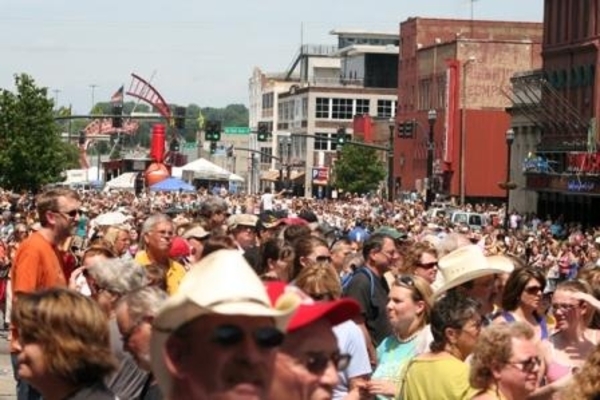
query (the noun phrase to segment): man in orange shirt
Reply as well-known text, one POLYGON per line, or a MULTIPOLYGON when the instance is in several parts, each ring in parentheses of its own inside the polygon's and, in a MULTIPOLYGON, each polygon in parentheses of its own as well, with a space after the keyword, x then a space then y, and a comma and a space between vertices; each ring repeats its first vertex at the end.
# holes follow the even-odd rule
MULTIPOLYGON (((63 258, 58 247, 71 233, 78 221, 81 203, 77 192, 62 188, 47 191, 39 195, 36 199, 36 205, 41 228, 32 234, 20 244, 15 257, 11 273, 13 300, 18 301, 19 292, 32 292, 42 289, 60 286, 67 286, 63 268, 63 258)), ((17 372, 21 363, 27 363, 25 357, 20 357, 21 346, 13 328, 11 342, 11 357, 17 385, 17 400, 28 400, 41 399, 40 395, 30 386, 19 379, 17 372)))

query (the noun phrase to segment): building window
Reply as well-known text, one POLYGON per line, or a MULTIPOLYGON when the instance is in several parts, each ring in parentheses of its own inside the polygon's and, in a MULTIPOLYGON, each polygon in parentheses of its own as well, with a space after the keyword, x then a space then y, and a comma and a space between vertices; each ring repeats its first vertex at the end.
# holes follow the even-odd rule
POLYGON ((328 142, 327 137, 328 139, 328 134, 326 133, 316 133, 315 136, 314 149, 317 150, 328 150, 328 142))
POLYGON ((322 98, 318 97, 316 100, 316 118, 320 118, 327 119, 329 118, 330 110, 330 99, 328 98, 322 98))
POLYGON ((261 147, 260 150, 261 151, 260 158, 260 162, 264 164, 267 164, 271 162, 272 148, 270 147, 261 147))
POLYGON ((389 118, 394 116, 393 112, 395 108, 395 102, 392 100, 378 100, 377 103, 377 116, 381 118, 389 118))
POLYGON ((273 108, 274 98, 274 93, 270 92, 272 93, 266 93, 262 95, 262 108, 265 109, 269 109, 273 108))
POLYGON ((332 102, 332 119, 343 120, 349 120, 353 118, 353 99, 344 99, 334 98, 332 102))
POLYGON ((356 102, 356 115, 368 115, 370 106, 369 108, 370 103, 368 99, 357 99, 356 102))

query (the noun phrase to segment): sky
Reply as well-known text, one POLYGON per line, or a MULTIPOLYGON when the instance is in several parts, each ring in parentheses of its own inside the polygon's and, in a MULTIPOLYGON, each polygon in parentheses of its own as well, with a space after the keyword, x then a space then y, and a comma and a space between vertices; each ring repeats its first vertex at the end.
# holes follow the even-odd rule
MULTIPOLYGON (((50 96, 57 100, 59 106, 72 105, 75 112, 84 113, 90 110, 92 102, 106 101, 122 85, 129 89, 132 72, 150 81, 167 102, 185 105, 193 103, 203 107, 222 107, 234 103, 248 104, 248 82, 254 68, 258 67, 267 72, 286 71, 301 44, 336 44, 336 37, 329 33, 335 29, 364 29, 389 32, 398 32, 400 22, 410 17, 462 18, 469 19, 471 15, 471 0, 303 0, 297 1, 275 0, 172 0, 159 2, 155 0, 88 1, 58 0, 0 0, 0 88, 14 90, 14 74, 29 73, 40 86, 48 87, 50 96)), ((542 22, 544 0, 476 0, 473 5, 475 19, 528 21, 542 22)))

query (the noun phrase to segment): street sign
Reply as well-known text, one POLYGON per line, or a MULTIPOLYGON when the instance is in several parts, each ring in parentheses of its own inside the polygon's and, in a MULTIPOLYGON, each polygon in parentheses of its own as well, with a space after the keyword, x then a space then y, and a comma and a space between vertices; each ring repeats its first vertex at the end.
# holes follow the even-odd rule
POLYGON ((227 134, 249 134, 250 132, 250 128, 248 127, 224 127, 224 133, 227 134))

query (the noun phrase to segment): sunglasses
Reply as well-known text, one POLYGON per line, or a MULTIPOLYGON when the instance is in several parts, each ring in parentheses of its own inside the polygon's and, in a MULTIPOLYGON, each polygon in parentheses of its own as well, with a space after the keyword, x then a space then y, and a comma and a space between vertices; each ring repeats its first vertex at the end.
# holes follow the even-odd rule
POLYGON ((81 211, 79 209, 75 209, 67 212, 57 211, 59 210, 55 211, 55 212, 62 215, 67 216, 72 219, 79 215, 81 215, 81 211))
POLYGON ((418 266, 422 268, 427 269, 437 268, 438 266, 438 262, 436 261, 432 262, 426 263, 419 263, 418 266))
POLYGON ((323 293, 313 293, 308 295, 314 300, 317 301, 329 301, 334 300, 334 299, 333 295, 329 292, 325 292, 323 293))
POLYGON ((321 263, 327 262, 331 262, 331 257, 329 256, 318 256, 314 259, 318 262, 321 263))
POLYGON ((411 289, 415 295, 415 299, 421 300, 424 298, 423 295, 416 286, 413 278, 409 275, 401 275, 396 278, 396 284, 411 289))
POLYGON ((541 361, 539 357, 535 356, 527 359, 528 360, 508 363, 511 365, 513 365, 523 372, 530 373, 534 371, 535 369, 541 365, 541 361))
MULTIPOLYGON (((217 344, 224 348, 236 346, 244 341, 246 333, 242 328, 236 325, 221 325, 214 330, 212 337, 212 342, 217 344)), ((256 345, 262 349, 271 349, 281 345, 284 339, 284 334, 274 327, 263 327, 255 330, 251 334, 256 345)))
POLYGON ((347 368, 351 359, 351 355, 347 354, 340 354, 338 353, 328 354, 324 352, 310 352, 306 354, 304 365, 309 372, 316 375, 320 375, 324 373, 331 360, 337 371, 342 371, 347 368))
POLYGON ((524 290, 524 292, 530 295, 536 295, 542 292, 543 288, 540 286, 529 286, 531 287, 526 287, 524 290))

